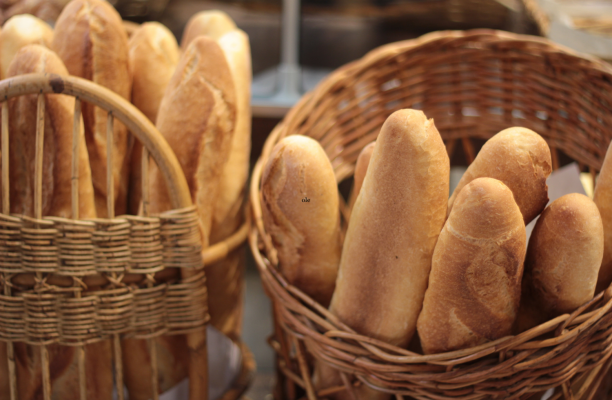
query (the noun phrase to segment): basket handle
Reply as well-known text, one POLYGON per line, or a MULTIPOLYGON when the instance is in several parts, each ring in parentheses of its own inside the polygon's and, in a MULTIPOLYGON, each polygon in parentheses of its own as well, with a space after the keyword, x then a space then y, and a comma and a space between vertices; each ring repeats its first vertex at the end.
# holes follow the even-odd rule
POLYGON ((124 124, 141 142, 155 160, 165 180, 169 193, 172 207, 176 209, 188 207, 192 205, 191 197, 187 183, 179 163, 167 142, 151 122, 134 106, 117 94, 110 90, 87 80, 73 76, 62 76, 54 74, 26 74, 0 81, 0 98, 7 100, 13 97, 30 94, 67 94, 86 101, 108 111, 112 110, 113 116, 124 124))

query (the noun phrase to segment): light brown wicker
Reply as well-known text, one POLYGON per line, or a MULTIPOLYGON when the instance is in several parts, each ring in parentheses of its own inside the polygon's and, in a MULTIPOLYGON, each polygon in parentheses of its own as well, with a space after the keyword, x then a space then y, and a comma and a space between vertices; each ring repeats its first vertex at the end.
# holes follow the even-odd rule
MULTIPOLYGON (((77 347, 79 351, 80 400, 86 400, 84 344, 112 339, 116 385, 123 389, 123 379, 120 341, 123 336, 150 340, 161 335, 186 334, 189 348, 190 399, 207 399, 207 377, 206 324, 208 319, 204 264, 217 262, 246 240, 248 222, 227 240, 202 251, 196 212, 180 164, 161 135, 146 117, 124 99, 107 89, 81 78, 43 74, 31 74, 0 81, 0 98, 2 102, 2 184, 3 208, 0 217, 0 283, 4 292, 0 297, 0 341, 6 342, 9 370, 11 400, 18 399, 13 342, 24 342, 39 348, 43 362, 43 399, 51 399, 49 363, 46 346, 52 344, 77 347), (114 118, 124 124, 144 145, 143 170, 148 170, 149 153, 161 170, 167 185, 174 210, 151 216, 147 215, 148 183, 143 179, 143 216, 114 216, 112 173, 108 173, 108 219, 78 220, 78 146, 82 101, 88 102, 108 112, 107 145, 112 148, 114 118), (55 93, 76 97, 73 142, 72 219, 41 216, 42 150, 44 127, 45 95, 55 93), (9 214, 8 143, 8 99, 29 94, 37 95, 38 101, 36 140, 35 218, 9 214), (93 287, 102 287, 98 290, 87 290, 93 287)), ((155 345, 151 349, 152 388, 157 398, 157 371, 155 345)), ((123 399, 123 390, 118 390, 119 399, 123 399)))
POLYGON ((612 135, 612 68, 597 60, 575 54, 543 39, 492 31, 478 30, 463 32, 440 32, 426 35, 416 40, 395 43, 376 49, 362 58, 335 71, 300 101, 270 135, 253 173, 250 194, 254 224, 249 241, 266 290, 273 301, 275 328, 271 344, 276 351, 279 383, 276 393, 277 398, 295 399, 303 396, 312 400, 339 391, 352 392, 353 385, 366 385, 395 395, 396 399, 411 397, 422 399, 525 399, 551 388, 557 388, 553 398, 579 399, 592 398, 595 388, 612 361, 612 288, 600 294, 570 315, 563 315, 519 335, 507 337, 477 347, 447 353, 425 356, 357 334, 307 296, 288 283, 275 269, 275 252, 262 221, 260 185, 262 170, 275 144, 286 135, 303 134, 318 139, 330 157, 338 182, 351 177, 359 151, 375 138, 382 123, 395 109, 420 108, 434 121, 444 140, 451 160, 457 160, 461 148, 468 163, 473 161, 479 143, 506 127, 525 126, 541 134, 550 145, 555 169, 569 157, 594 174, 600 167, 612 135), (311 356, 336 368, 343 378, 345 385, 315 393, 311 379, 311 356))

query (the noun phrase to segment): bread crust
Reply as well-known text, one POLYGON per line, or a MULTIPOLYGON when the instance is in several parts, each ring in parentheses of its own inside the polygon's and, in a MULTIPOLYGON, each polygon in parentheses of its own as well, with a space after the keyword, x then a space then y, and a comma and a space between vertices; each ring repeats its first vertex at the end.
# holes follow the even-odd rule
POLYGON ((572 193, 561 197, 550 204, 542 213, 531 235, 525 263, 521 304, 517 330, 521 332, 564 313, 570 313, 583 304, 593 298, 604 249, 604 234, 601 216, 594 202, 582 194, 572 193))
POLYGON ((30 44, 38 44, 50 48, 53 36, 53 29, 46 23, 40 19, 28 14, 20 14, 12 17, 5 22, 0 33, 0 78, 3 79, 7 78, 8 70, 11 62, 18 51, 23 47, 30 44))
MULTIPOLYGON (((155 124, 160 104, 167 86, 175 70, 179 60, 180 54, 177 42, 173 34, 164 26, 157 22, 148 22, 139 26, 133 33, 129 41, 129 58, 131 67, 133 71, 132 102, 151 122, 155 124)), ((141 198, 142 186, 141 176, 142 170, 141 164, 142 160, 142 144, 136 139, 131 153, 130 184, 128 213, 138 215, 141 198)))
POLYGON ((249 163, 251 147, 251 124, 250 89, 252 77, 250 48, 248 36, 242 30, 234 30, 222 36, 218 42, 227 60, 231 71, 236 93, 236 122, 229 155, 224 165, 220 182, 219 196, 215 204, 213 224, 211 231, 211 243, 215 243, 229 237, 239 226, 243 220, 242 214, 249 168, 249 163))
POLYGON ((526 242, 525 228, 522 215, 510 189, 500 181, 490 178, 477 178, 466 185, 461 191, 438 239, 433 256, 432 267, 427 290, 417 325, 420 341, 426 355, 472 347, 510 334, 519 306, 526 242))
POLYGON ((206 36, 216 40, 218 40, 227 33, 237 29, 237 26, 228 14, 220 10, 206 10, 193 15, 186 24, 181 41, 181 48, 184 52, 194 39, 200 36, 206 36))
MULTIPOLYGON (((74 106, 74 97, 50 94, 45 96, 46 104, 43 166, 42 207, 42 215, 58 216, 68 218, 72 217, 71 201, 72 163, 72 134, 74 106)), ((37 95, 28 95, 9 100, 10 152, 10 180, 11 212, 29 215, 34 215, 34 173, 37 95)), ((66 68, 56 54, 41 45, 28 45, 17 53, 8 71, 9 77, 30 73, 50 73, 67 75, 66 68)), ((84 136, 81 136, 79 158, 79 218, 91 218, 96 217, 90 166, 84 136)))
POLYGON ((133 72, 132 103, 155 124, 160 104, 167 86, 178 64, 180 55, 178 44, 173 34, 163 25, 157 22, 146 22, 137 28, 129 40, 129 60, 133 72))
POLYGON ((338 191, 333 167, 321 145, 313 139, 299 135, 293 135, 282 139, 274 148, 264 169, 262 181, 262 211, 267 230, 270 234, 278 254, 279 268, 289 282, 303 291, 325 307, 329 305, 334 290, 341 252, 340 220, 338 191))
POLYGON ((428 120, 423 112, 415 110, 400 110, 392 114, 385 122, 378 137, 366 176, 352 213, 344 243, 339 272, 330 310, 346 324, 360 333, 403 347, 407 346, 415 330, 425 291, 435 244, 445 220, 449 186, 449 159, 442 140, 432 120, 428 120))
MULTIPOLYGON (((209 245, 214 206, 219 194, 222 171, 230 152, 236 117, 236 94, 230 68, 221 47, 212 39, 202 36, 194 40, 182 57, 169 83, 161 103, 156 125, 176 155, 184 173, 194 202, 198 209, 205 247, 209 245)), ((150 171, 151 213, 159 212, 171 209, 168 193, 160 170, 153 164, 150 171)))
MULTIPOLYGON (((128 59, 128 39, 119 14, 110 4, 102 0, 73 0, 65 7, 56 23, 52 48, 62 59, 70 74, 90 80, 111 90, 128 100, 130 99, 132 76, 128 59)), ((86 102, 82 106, 85 129, 85 135, 91 164, 97 213, 99 217, 107 217, 106 159, 107 153, 106 139, 107 119, 107 112, 86 102)), ((114 125, 113 154, 113 170, 115 205, 115 215, 125 214, 127 208, 127 192, 129 181, 129 158, 132 142, 124 125, 115 119, 114 125)))
MULTIPOLYGON (((244 223, 244 212, 251 146, 251 121, 250 90, 252 77, 250 48, 248 36, 242 31, 237 29, 223 35, 218 42, 225 55, 232 73, 236 94, 236 122, 229 155, 224 165, 220 181, 219 194, 214 206, 210 243, 215 244, 231 236, 244 223)), ((207 267, 207 276, 208 306, 212 325, 237 342, 241 334, 244 297, 244 276, 245 259, 243 250, 237 250, 228 255, 224 260, 207 267)))
POLYGON ((552 166, 550 150, 545 140, 536 133, 526 128, 518 127, 513 127, 501 131, 486 142, 459 182, 448 202, 448 208, 447 215, 451 213, 455 199, 465 185, 479 177, 489 177, 497 179, 503 182, 512 190, 515 200, 522 212, 525 224, 531 222, 544 208, 548 202, 548 189, 546 180, 552 171, 552 166))

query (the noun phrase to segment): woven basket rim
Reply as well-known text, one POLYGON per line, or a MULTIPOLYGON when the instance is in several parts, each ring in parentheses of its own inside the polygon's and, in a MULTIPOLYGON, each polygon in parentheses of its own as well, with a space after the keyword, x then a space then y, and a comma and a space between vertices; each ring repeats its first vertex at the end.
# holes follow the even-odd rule
MULTIPOLYGON (((562 315, 515 336, 509 336, 471 348, 432 355, 422 355, 358 334, 345 325, 327 310, 301 291, 288 283, 274 266, 277 262, 274 248, 263 224, 260 187, 263 169, 275 144, 283 137, 296 130, 325 98, 328 93, 339 90, 358 72, 366 70, 375 63, 400 53, 405 54, 426 45, 432 46, 450 40, 466 40, 477 45, 480 40, 497 42, 501 45, 508 42, 575 59, 596 73, 606 75, 612 82, 612 67, 602 61, 555 44, 546 39, 492 30, 478 30, 465 31, 446 31, 430 33, 419 38, 385 45, 370 52, 360 59, 352 62, 331 73, 312 91, 306 94, 274 129, 265 142, 262 153, 253 170, 250 189, 250 200, 253 225, 249 233, 249 244, 265 288, 273 303, 277 303, 278 323, 295 337, 305 342, 310 349, 316 348, 314 357, 334 364, 335 368, 348 374, 354 374, 364 383, 374 388, 391 393, 401 393, 384 387, 376 376, 367 372, 378 368, 378 372, 389 366, 426 365, 446 368, 447 375, 455 367, 491 357, 497 357, 501 365, 508 351, 526 351, 532 354, 540 350, 536 359, 526 357, 523 363, 519 362, 515 368, 527 369, 538 364, 538 360, 564 348, 581 334, 588 334, 597 322, 605 318, 612 320, 612 287, 598 294, 590 301, 572 313, 562 315), (542 338, 546 334, 554 336, 542 338)), ((459 387, 470 385, 485 379, 477 373, 470 380, 468 376, 456 381, 459 387)), ((595 368, 609 362, 608 355, 591 366, 595 368)), ((353 174, 340 174, 336 171, 337 182, 353 174)), ((609 342, 606 349, 612 348, 609 342)))

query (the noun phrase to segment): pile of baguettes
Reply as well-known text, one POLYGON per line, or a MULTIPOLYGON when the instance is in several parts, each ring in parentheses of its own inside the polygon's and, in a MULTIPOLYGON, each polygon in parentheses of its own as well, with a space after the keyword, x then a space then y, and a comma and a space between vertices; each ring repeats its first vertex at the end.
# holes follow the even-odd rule
MULTIPOLYGON (((91 80, 130 100, 153 122, 172 148, 182 167, 197 208, 205 246, 227 239, 243 222, 243 207, 250 152, 250 96, 251 64, 248 38, 225 13, 212 11, 195 14, 187 25, 180 48, 171 32, 159 23, 144 23, 129 38, 120 16, 110 4, 101 0, 73 0, 63 10, 54 28, 30 15, 15 16, 5 23, 0 34, 0 60, 2 79, 29 73, 68 74, 91 80)), ((42 204, 44 216, 71 217, 71 162, 74 97, 46 94, 42 204)), ((20 97, 9 101, 10 143, 10 212, 33 216, 36 95, 20 97)), ((106 112, 83 102, 82 111, 84 124, 80 143, 79 200, 79 218, 107 217, 106 159, 106 112)), ((235 341, 239 340, 241 326, 243 252, 237 252, 215 265, 207 266, 208 305, 212 325, 235 341)), ((116 215, 139 213, 142 147, 117 120, 115 124, 113 150, 114 209, 116 215)), ((131 339, 123 342, 123 370, 130 399, 151 399, 150 359, 145 341, 131 339)), ((86 346, 86 380, 89 400, 112 398, 113 376, 110 342, 105 341, 86 346)), ((79 399, 77 354, 72 347, 50 345, 52 398, 79 399)), ((187 348, 184 336, 156 339, 160 391, 165 391, 187 376, 187 348)), ((27 345, 15 343, 19 398, 23 400, 41 398, 41 369, 40 353, 27 345)), ((150 215, 172 208, 162 177, 157 167, 150 163, 150 215)), ((0 399, 10 399, 5 344, 0 345, 0 399)))
MULTIPOLYGON (((400 109, 387 118, 375 142, 363 149, 356 163, 354 188, 348 205, 352 207, 345 237, 341 238, 337 185, 330 161, 317 141, 300 135, 288 136, 275 145, 262 176, 263 221, 276 249, 280 269, 288 281, 312 297, 357 332, 394 345, 430 354, 467 348, 524 331, 561 314, 572 312, 612 282, 612 156, 609 150, 595 190, 595 202, 581 194, 567 194, 548 205, 547 178, 552 171, 550 150, 544 139, 530 129, 515 127, 503 130, 486 142, 449 199, 449 158, 438 130, 422 111, 400 109), (527 246, 525 224, 540 216, 527 246)), ((321 364, 315 368, 314 382, 319 389, 342 383, 338 376, 321 364)), ((378 397, 362 386, 359 398, 378 397)))

